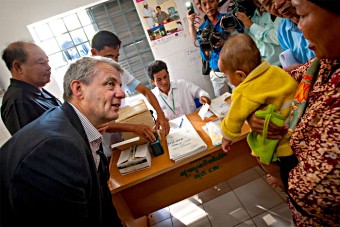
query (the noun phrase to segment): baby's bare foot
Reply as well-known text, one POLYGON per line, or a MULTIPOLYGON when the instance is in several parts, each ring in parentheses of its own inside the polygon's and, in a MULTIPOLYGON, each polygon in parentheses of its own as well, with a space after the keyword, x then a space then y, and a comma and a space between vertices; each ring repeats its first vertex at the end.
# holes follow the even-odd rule
POLYGON ((267 181, 273 188, 277 188, 278 187, 284 191, 285 191, 284 186, 282 180, 274 177, 268 174, 267 175, 267 181))

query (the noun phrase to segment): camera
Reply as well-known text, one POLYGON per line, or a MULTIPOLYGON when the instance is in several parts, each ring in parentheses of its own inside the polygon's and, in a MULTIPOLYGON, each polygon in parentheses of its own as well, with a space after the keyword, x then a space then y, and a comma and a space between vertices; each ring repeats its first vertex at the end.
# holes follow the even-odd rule
POLYGON ((244 26, 242 22, 236 18, 236 14, 239 12, 243 12, 247 15, 252 15, 256 8, 252 0, 231 0, 227 10, 229 13, 221 18, 221 24, 220 24, 224 31, 222 32, 214 32, 214 28, 209 24, 202 30, 197 30, 197 34, 200 39, 200 48, 204 51, 211 51, 218 42, 220 40, 226 40, 230 34, 227 29, 230 28, 234 28, 242 32, 244 26))
POLYGON ((200 48, 204 51, 209 51, 213 50, 214 46, 217 44, 219 40, 223 38, 222 35, 222 33, 218 32, 214 32, 214 30, 210 24, 208 24, 203 30, 199 30, 197 33, 200 37, 200 48))
POLYGON ((237 13, 239 12, 243 12, 248 16, 252 15, 255 9, 255 7, 251 0, 245 0, 241 1, 231 1, 227 11, 229 12, 228 15, 222 17, 221 22, 221 27, 226 30, 228 28, 234 28, 237 30, 241 30, 244 26, 242 22, 237 18, 237 13))
POLYGON ((165 153, 164 152, 164 151, 161 144, 160 139, 157 132, 154 133, 154 134, 156 138, 156 140, 155 141, 150 143, 150 147, 153 155, 154 155, 154 157, 158 156, 165 153))
POLYGON ((194 14, 192 13, 196 13, 194 11, 193 4, 191 2, 187 2, 185 3, 187 10, 191 10, 189 11, 189 15, 194 14))
POLYGON ((238 20, 236 16, 232 14, 225 16, 222 17, 221 22, 221 27, 224 29, 230 28, 234 28, 238 30, 242 29, 243 25, 242 27, 242 22, 238 20))

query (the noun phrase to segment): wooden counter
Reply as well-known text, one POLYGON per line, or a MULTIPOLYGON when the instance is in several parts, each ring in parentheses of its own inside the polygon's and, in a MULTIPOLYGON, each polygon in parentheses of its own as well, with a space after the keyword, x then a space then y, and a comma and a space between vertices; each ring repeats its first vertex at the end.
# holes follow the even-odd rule
POLYGON ((123 176, 116 167, 116 163, 119 157, 120 151, 113 152, 110 164, 110 176, 109 185, 112 193, 113 201, 121 219, 129 226, 134 226, 135 219, 142 217, 160 209, 194 195, 222 182, 247 170, 257 165, 256 159, 250 155, 250 150, 245 139, 250 129, 248 125, 245 124, 242 129, 242 135, 237 142, 233 144, 231 151, 226 154, 221 150, 221 146, 213 146, 209 137, 202 129, 206 122, 210 121, 217 118, 213 116, 202 121, 196 112, 187 116, 190 121, 208 146, 207 150, 178 162, 174 162, 170 159, 165 140, 161 140, 165 153, 157 157, 152 157, 152 164, 151 168, 139 171, 129 174, 123 176))

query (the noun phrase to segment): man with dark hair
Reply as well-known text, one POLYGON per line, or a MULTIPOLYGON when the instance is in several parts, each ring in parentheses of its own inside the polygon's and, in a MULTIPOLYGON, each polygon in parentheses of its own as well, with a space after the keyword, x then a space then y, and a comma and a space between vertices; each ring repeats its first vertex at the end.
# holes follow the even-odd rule
POLYGON ((158 23, 158 25, 163 25, 161 24, 167 23, 170 18, 169 14, 165 13, 167 12, 162 11, 160 6, 157 6, 156 9, 156 13, 155 20, 156 18, 156 23, 158 23))
POLYGON ((113 59, 114 61, 118 62, 119 54, 119 50, 121 46, 121 40, 113 33, 109 31, 103 30, 98 32, 93 36, 91 43, 91 51, 92 55, 97 55, 113 59))
POLYGON ((204 31, 214 32, 214 34, 218 33, 222 34, 218 37, 214 35, 216 42, 211 44, 211 48, 204 49, 202 44, 203 41, 207 42, 211 42, 212 39, 206 40, 202 39, 203 36, 198 36, 198 41, 200 45, 200 53, 203 60, 208 62, 211 69, 210 74, 210 78, 214 91, 215 96, 217 97, 231 90, 228 85, 228 81, 226 77, 220 70, 217 63, 221 49, 225 40, 229 34, 229 32, 224 30, 220 25, 220 21, 225 14, 219 13, 218 8, 219 0, 199 0, 200 5, 203 12, 206 15, 204 23, 199 27, 199 30, 204 31))
POLYGON ((170 81, 170 78, 167 66, 165 62, 158 60, 156 60, 148 66, 148 72, 151 83, 157 87, 152 91, 157 98, 165 114, 169 119, 173 119, 179 117, 183 115, 189 114, 197 110, 196 105, 194 99, 198 98, 200 103, 204 104, 206 103, 210 105, 211 101, 208 93, 194 84, 188 81, 182 80, 170 81))
MULTIPOLYGON (((151 91, 151 90, 141 83, 131 75, 128 71, 124 69, 122 75, 122 87, 124 91, 128 91, 132 94, 135 90, 144 95, 149 102, 156 111, 157 115, 156 128, 161 129, 161 133, 166 136, 169 132, 170 129, 168 121, 158 103, 157 99, 151 91)), ((100 31, 93 36, 91 44, 92 49, 91 50, 92 55, 105 57, 110 58, 117 62, 118 62, 119 52, 121 42, 117 36, 113 32, 102 30, 104 31, 100 31)), ((138 126, 134 124, 110 123, 106 131, 107 132, 128 131, 131 126, 131 130, 135 130, 139 127, 144 127, 144 129, 137 132, 139 134, 144 136, 151 141, 155 140, 155 138, 150 127, 143 125, 138 126), (119 128, 121 130, 116 130, 119 128)))
POLYGON ((101 148, 102 137, 97 128, 101 125, 118 118, 118 111, 121 100, 125 95, 121 88, 120 75, 122 71, 121 67, 110 59, 98 57, 85 57, 71 64, 64 77, 64 96, 65 101, 62 106, 51 109, 19 131, 0 148, 0 177, 1 183, 0 226, 51 226, 123 226, 112 203, 112 197, 107 182, 109 178, 108 162, 101 148))
POLYGON ((39 117, 47 110, 51 108, 62 104, 57 98, 43 88, 46 84, 50 82, 51 70, 46 53, 38 46, 33 43, 18 41, 10 44, 3 52, 2 58, 5 62, 12 75, 9 86, 3 98, 1 109, 1 116, 4 123, 7 128, 12 135, 27 124, 39 117))

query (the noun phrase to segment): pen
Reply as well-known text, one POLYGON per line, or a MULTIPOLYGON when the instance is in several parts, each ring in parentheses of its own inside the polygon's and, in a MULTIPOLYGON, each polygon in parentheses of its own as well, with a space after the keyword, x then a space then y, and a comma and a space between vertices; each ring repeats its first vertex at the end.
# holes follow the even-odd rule
POLYGON ((184 120, 182 117, 179 127, 180 128, 181 128, 183 123, 183 119, 184 120))

